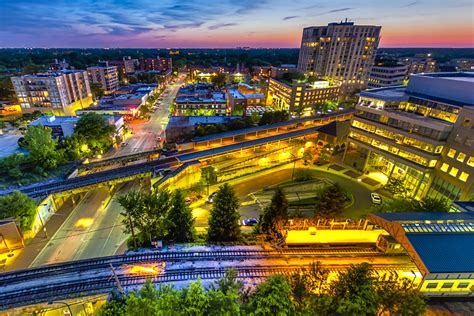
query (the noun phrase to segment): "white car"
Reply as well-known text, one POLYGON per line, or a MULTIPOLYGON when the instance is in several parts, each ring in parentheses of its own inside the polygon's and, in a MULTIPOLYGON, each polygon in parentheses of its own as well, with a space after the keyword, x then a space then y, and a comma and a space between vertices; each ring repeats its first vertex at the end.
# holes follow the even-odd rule
POLYGON ((371 193, 371 200, 373 204, 382 204, 382 199, 380 195, 376 193, 371 193))

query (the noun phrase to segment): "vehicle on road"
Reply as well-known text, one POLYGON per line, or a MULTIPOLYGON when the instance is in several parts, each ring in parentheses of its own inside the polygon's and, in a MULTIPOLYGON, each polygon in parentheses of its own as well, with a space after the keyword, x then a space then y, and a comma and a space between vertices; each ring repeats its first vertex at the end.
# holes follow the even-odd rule
POLYGON ((217 192, 212 192, 214 193, 210 194, 206 200, 207 203, 213 203, 214 199, 217 194, 217 192))
POLYGON ((373 204, 382 204, 382 199, 380 195, 376 193, 372 192, 374 193, 371 193, 371 200, 373 204))
POLYGON ((253 226, 257 224, 258 222, 259 221, 255 218, 244 218, 241 222, 241 226, 253 226))

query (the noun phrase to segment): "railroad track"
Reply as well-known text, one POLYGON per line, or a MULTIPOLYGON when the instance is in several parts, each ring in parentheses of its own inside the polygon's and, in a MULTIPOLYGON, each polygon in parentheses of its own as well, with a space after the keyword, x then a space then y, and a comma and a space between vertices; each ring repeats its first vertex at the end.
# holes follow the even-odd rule
MULTIPOLYGON (((5 309, 47 301, 51 299, 63 299, 88 295, 106 293, 116 286, 115 280, 110 276, 102 276, 98 277, 76 280, 54 285, 47 285, 27 288, 22 290, 4 293, 0 293, 0 309, 5 309)), ((155 276, 145 275, 118 275, 120 282, 123 287, 137 286, 143 284, 147 278, 151 278, 156 284, 195 280, 198 278, 208 280, 222 278, 228 268, 221 268, 192 268, 171 270, 155 276)), ((238 272, 238 278, 262 278, 277 274, 289 274, 295 270, 308 266, 298 265, 270 265, 268 266, 242 267, 234 267, 238 272)), ((385 273, 394 273, 394 271, 402 269, 408 270, 413 268, 413 266, 403 265, 372 265, 375 271, 385 273)), ((324 267, 333 272, 345 270, 349 265, 344 264, 328 266, 324 267)))
POLYGON ((299 248, 279 250, 229 250, 193 252, 158 252, 126 255, 112 256, 61 263, 48 265, 41 267, 22 270, 4 273, 0 273, 0 286, 33 278, 40 278, 46 276, 53 276, 59 274, 110 267, 110 264, 117 266, 125 264, 131 264, 150 261, 182 261, 205 260, 221 260, 253 258, 292 257, 318 257, 377 256, 384 255, 370 248, 362 247, 340 247, 336 248, 299 248))

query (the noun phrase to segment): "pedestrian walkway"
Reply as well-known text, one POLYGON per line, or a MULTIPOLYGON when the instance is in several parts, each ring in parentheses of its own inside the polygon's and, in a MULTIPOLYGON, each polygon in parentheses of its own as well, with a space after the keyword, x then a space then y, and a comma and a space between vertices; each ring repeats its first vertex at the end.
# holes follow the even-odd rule
POLYGON ((46 230, 46 234, 44 231, 39 231, 34 238, 28 241, 23 249, 17 250, 13 252, 14 256, 6 258, 5 271, 13 271, 28 268, 48 242, 46 235, 49 237, 53 236, 74 209, 74 206, 70 198, 64 204, 48 221, 45 226, 46 230))

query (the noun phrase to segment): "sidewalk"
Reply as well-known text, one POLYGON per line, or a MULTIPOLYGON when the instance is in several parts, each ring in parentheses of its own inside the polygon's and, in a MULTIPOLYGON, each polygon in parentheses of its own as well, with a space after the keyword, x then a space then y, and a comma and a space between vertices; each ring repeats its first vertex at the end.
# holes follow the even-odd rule
MULTIPOLYGON (((39 231, 34 238, 28 241, 24 248, 16 251, 14 251, 14 256, 7 259, 5 269, 6 272, 28 268, 41 251, 47 244, 49 239, 46 239, 44 231, 39 231)), ((70 198, 49 220, 45 225, 47 234, 50 239, 52 237, 75 208, 70 198)))

